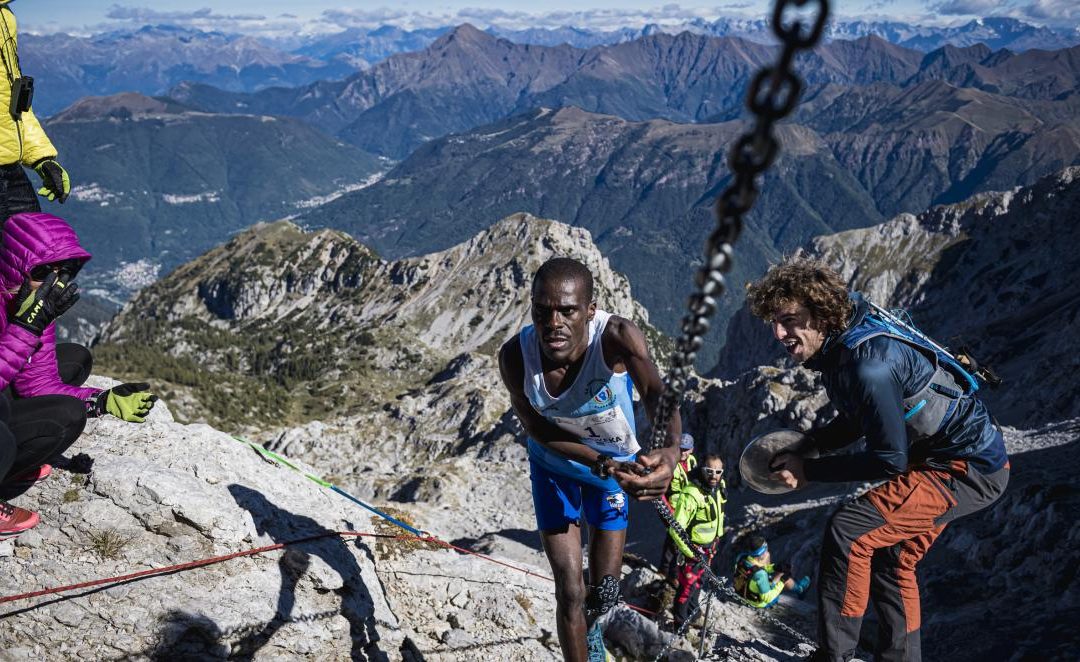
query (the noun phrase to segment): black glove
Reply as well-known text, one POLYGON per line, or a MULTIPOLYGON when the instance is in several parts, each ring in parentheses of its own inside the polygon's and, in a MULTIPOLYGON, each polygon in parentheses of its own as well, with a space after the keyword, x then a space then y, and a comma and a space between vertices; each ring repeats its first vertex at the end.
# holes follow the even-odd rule
POLYGON ((73 282, 69 282, 66 273, 49 273, 37 290, 32 290, 29 278, 24 281, 15 298, 15 312, 10 318, 12 322, 40 336, 48 325, 74 305, 79 298, 78 285, 73 282))
POLYGON ((63 167, 53 158, 46 158, 36 163, 33 167, 42 179, 42 187, 37 190, 38 194, 50 200, 56 199, 61 203, 65 202, 70 192, 71 187, 69 175, 63 167))

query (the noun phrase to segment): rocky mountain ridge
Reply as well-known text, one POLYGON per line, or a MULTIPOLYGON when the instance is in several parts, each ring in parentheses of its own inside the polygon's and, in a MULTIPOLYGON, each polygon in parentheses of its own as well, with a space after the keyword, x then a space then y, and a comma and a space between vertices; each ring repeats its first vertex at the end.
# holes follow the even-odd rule
MULTIPOLYGON (((491 221, 518 210, 558 218, 589 229, 615 266, 626 274, 657 323, 674 335, 691 270, 712 227, 712 200, 730 177, 722 155, 745 123, 677 124, 660 120, 633 122, 571 108, 540 110, 426 144, 373 185, 305 213, 300 219, 313 226, 343 228, 391 258, 436 250, 477 233, 491 221), (657 274, 654 263, 672 265, 657 274)), ((799 118, 809 126, 789 122, 780 127, 781 154, 775 167, 766 173, 759 200, 751 213, 732 277, 735 286, 762 273, 768 262, 819 235, 872 225, 901 212, 917 211, 930 204, 966 198, 970 192, 1033 183, 1040 176, 1076 162, 1080 155, 1080 122, 1039 117, 1040 109, 1024 102, 932 81, 892 96, 888 90, 855 88, 832 98, 824 93, 807 103, 799 118), (896 105, 902 102, 903 118, 896 118, 896 105)), ((725 299, 717 323, 718 335, 739 304, 725 299)), ((709 370, 717 354, 706 351, 699 366, 709 370)))
MULTIPOLYGON (((773 57, 773 48, 734 37, 717 38, 685 32, 679 35, 653 34, 625 43, 582 50, 563 45, 552 47, 512 44, 465 24, 442 36, 422 51, 394 56, 343 81, 318 83, 294 89, 275 89, 253 94, 227 93, 205 85, 183 84, 169 94, 184 103, 215 112, 251 112, 298 117, 365 149, 399 159, 426 140, 476 127, 538 106, 559 107, 571 105, 632 120, 662 118, 684 122, 727 120, 740 115, 746 85, 754 72, 773 57)), ((1046 100, 1067 96, 1080 79, 1079 47, 1052 52, 1036 51, 1019 54, 1001 51, 975 59, 985 48, 958 49, 950 47, 924 55, 871 36, 854 41, 836 41, 800 56, 798 69, 806 78, 810 92, 828 84, 849 86, 881 83, 904 87, 930 78, 1004 94, 1018 94, 1046 100), (940 51, 969 53, 957 61, 942 56, 940 51)))
MULTIPOLYGON (((495 353, 502 342, 528 321, 528 298, 520 294, 543 259, 558 254, 576 255, 595 271, 598 300, 610 311, 635 320, 658 342, 666 342, 649 326, 647 312, 630 298, 626 278, 613 272, 583 230, 521 214, 510 216, 470 240, 438 253, 388 263, 341 231, 306 232, 287 222, 256 226, 140 292, 106 330, 96 352, 124 374, 145 363, 167 370, 165 392, 174 396, 175 408, 185 419, 264 428, 327 419, 327 412, 385 417, 384 403, 396 400, 406 406, 421 391, 463 387, 485 397, 494 387, 485 380, 470 384, 469 373, 479 370, 493 376, 495 353), (228 400, 241 392, 264 394, 248 403, 248 412, 236 412, 228 400), (371 407, 356 401, 373 400, 371 407)), ((480 409, 458 408, 462 425, 478 430, 504 415, 497 405, 484 404, 480 409)), ((443 453, 442 444, 458 437, 452 429, 416 441, 443 453)), ((403 430, 411 436, 422 423, 412 423, 403 430)))
POLYGON ((62 34, 41 35, 20 31, 19 55, 25 71, 38 80, 33 107, 41 117, 51 115, 84 96, 134 92, 151 95, 160 94, 183 81, 198 81, 228 90, 253 91, 276 85, 301 85, 317 80, 344 77, 356 71, 353 66, 339 61, 318 59, 282 51, 249 36, 222 34, 166 25, 148 26, 136 30, 105 33, 87 37, 62 34))
MULTIPOLYGON (((134 92, 158 95, 184 80, 208 84, 225 90, 251 92, 274 86, 290 86, 343 78, 398 53, 420 51, 451 30, 453 26, 407 30, 391 25, 347 29, 339 33, 275 40, 163 24, 85 36, 62 34, 38 34, 23 30, 19 51, 28 71, 40 81, 34 108, 46 117, 84 96, 134 92)), ((905 48, 928 52, 950 45, 962 48, 981 43, 996 51, 1054 50, 1079 45, 1080 33, 1038 26, 1007 18, 987 18, 952 27, 920 26, 897 22, 839 20, 831 23, 825 36, 833 40, 854 40, 872 35, 905 48)), ((767 20, 723 18, 602 31, 578 27, 515 29, 489 25, 484 31, 519 44, 554 46, 565 44, 581 49, 618 44, 653 35, 689 33, 713 37, 737 37, 761 44, 775 43, 767 20)))

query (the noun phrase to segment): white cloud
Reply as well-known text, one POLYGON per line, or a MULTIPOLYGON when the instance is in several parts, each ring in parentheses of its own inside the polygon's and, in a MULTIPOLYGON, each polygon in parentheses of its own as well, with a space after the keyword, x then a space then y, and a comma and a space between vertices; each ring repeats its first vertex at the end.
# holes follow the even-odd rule
POLYGON ((1020 7, 1022 17, 1059 25, 1071 24, 1075 26, 1080 19, 1080 5, 1074 0, 1036 0, 1020 7))
MULTIPOLYGON (((710 7, 689 7, 674 3, 662 4, 662 0, 648 9, 590 8, 533 12, 523 10, 475 7, 424 12, 390 6, 330 9, 313 16, 303 16, 294 11, 267 17, 252 13, 226 13, 217 9, 199 8, 183 11, 163 11, 147 7, 113 4, 107 12, 107 22, 98 25, 75 28, 54 23, 33 26, 36 33, 65 30, 82 34, 163 23, 196 29, 262 37, 293 39, 303 35, 333 33, 348 28, 373 28, 391 24, 403 29, 442 28, 468 22, 482 29, 492 26, 513 30, 570 26, 598 31, 611 31, 623 28, 638 28, 651 23, 671 26, 694 20, 714 20, 718 18, 766 18, 770 10, 763 8, 763 0, 722 0, 710 7)), ((862 0, 862 4, 847 6, 848 15, 837 15, 834 20, 902 20, 925 25, 939 25, 964 22, 973 16, 1011 16, 1031 23, 1075 27, 1080 20, 1080 3, 1076 0, 862 0), (926 14, 901 15, 901 10, 917 10, 920 6, 926 9, 926 14)))
POLYGON ((730 9, 744 9, 754 7, 750 1, 744 1, 713 8, 685 8, 677 4, 669 4, 649 9, 608 9, 556 10, 545 12, 534 12, 493 8, 467 7, 455 11, 422 13, 385 8, 373 9, 336 9, 323 11, 319 22, 325 26, 334 25, 340 28, 357 27, 374 27, 385 24, 393 24, 406 29, 449 26, 468 22, 482 28, 494 25, 507 29, 556 28, 568 25, 596 30, 612 30, 625 27, 640 27, 649 23, 673 23, 697 19, 712 20, 731 13, 730 9))
POLYGON ((164 21, 174 22, 215 21, 262 21, 267 20, 265 16, 253 14, 240 14, 234 15, 218 14, 208 7, 189 11, 168 11, 164 12, 145 7, 136 7, 116 5, 112 5, 106 13, 107 19, 137 22, 142 24, 164 21))
POLYGON ((1003 2, 999 0, 928 0, 925 5, 937 14, 947 16, 986 17, 998 16, 1015 18, 1034 24, 1070 28, 1075 28, 1080 20, 1080 4, 1073 0, 1007 0, 1003 2))
POLYGON ((999 8, 1000 4, 997 0, 946 0, 931 6, 938 13, 944 15, 988 15, 994 12, 999 8))

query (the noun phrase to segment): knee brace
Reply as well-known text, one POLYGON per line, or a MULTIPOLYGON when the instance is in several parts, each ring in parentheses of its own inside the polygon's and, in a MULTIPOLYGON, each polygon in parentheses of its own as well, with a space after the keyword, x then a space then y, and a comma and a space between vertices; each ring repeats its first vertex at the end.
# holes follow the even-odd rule
POLYGON ((595 619, 611 610, 619 602, 621 595, 619 583, 612 575, 605 575, 598 585, 590 586, 585 603, 586 616, 590 619, 595 619))

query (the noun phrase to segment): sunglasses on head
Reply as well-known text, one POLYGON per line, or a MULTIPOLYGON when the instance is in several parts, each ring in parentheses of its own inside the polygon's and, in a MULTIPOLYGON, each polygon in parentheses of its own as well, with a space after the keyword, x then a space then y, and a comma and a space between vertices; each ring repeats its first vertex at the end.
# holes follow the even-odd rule
POLYGON ((80 264, 78 260, 68 260, 59 262, 38 265, 32 268, 29 273, 31 280, 38 281, 44 281, 50 273, 58 273, 62 271, 73 274, 78 271, 80 264))
POLYGON ((723 468, 715 469, 707 467, 702 468, 703 473, 707 476, 721 476, 725 470, 723 468))

